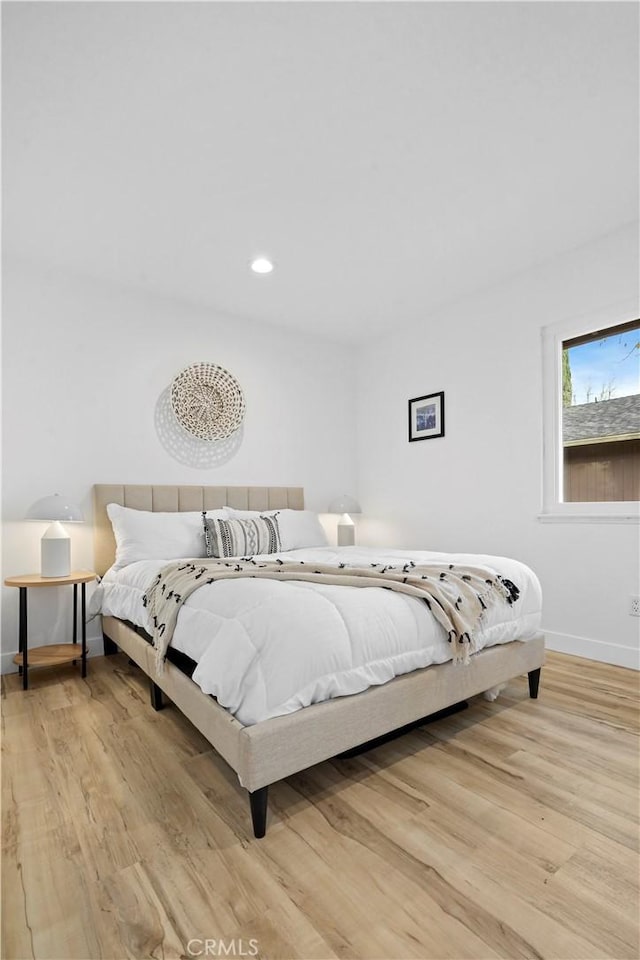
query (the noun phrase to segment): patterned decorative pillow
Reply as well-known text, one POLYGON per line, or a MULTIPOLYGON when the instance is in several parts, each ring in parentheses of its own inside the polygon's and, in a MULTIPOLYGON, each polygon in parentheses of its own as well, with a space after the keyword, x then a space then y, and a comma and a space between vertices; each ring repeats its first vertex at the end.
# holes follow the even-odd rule
POLYGON ((207 557, 215 558, 240 557, 277 553, 281 551, 281 539, 276 515, 253 517, 249 519, 232 519, 212 518, 203 513, 204 532, 206 552, 207 557))

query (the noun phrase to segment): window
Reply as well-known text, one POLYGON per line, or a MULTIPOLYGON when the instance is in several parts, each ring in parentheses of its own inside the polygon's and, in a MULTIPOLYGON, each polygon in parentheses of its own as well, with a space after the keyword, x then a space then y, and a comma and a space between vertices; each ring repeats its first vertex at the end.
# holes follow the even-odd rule
POLYGON ((565 519, 638 520, 640 495, 640 319, 621 318, 620 311, 609 311, 608 319, 617 321, 604 324, 601 317, 545 328, 543 333, 544 383, 544 499, 541 519, 565 519))

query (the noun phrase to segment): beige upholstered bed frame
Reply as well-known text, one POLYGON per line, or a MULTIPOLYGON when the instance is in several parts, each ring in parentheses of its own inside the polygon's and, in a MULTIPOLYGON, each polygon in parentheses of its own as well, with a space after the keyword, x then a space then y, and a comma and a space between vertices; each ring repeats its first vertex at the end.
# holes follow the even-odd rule
MULTIPOLYGON (((379 737, 525 673, 529 674, 530 694, 535 697, 544 655, 544 639, 541 634, 526 642, 516 641, 480 651, 464 669, 449 662, 414 671, 355 695, 338 698, 250 726, 244 726, 173 664, 167 661, 162 677, 155 674, 153 647, 129 625, 113 617, 103 617, 105 652, 115 652, 115 643, 150 677, 152 705, 159 710, 162 691, 186 716, 236 772, 242 786, 249 790, 255 836, 265 835, 268 785, 310 766, 379 737)), ((103 574, 115 559, 115 543, 105 507, 110 503, 157 512, 211 509, 225 505, 258 510, 280 508, 304 509, 303 489, 287 488, 113 485, 94 486, 95 565, 98 573, 103 574)))

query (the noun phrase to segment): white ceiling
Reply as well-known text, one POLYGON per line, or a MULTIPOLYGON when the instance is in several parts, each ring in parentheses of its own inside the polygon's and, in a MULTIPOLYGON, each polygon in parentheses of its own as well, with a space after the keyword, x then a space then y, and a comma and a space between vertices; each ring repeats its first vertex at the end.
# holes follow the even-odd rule
POLYGON ((638 216, 638 6, 634 3, 204 3, 3 3, 3 149, 5 250, 63 265, 88 274, 208 305, 221 313, 279 323, 339 339, 356 340, 426 316, 431 309, 619 227, 638 216), (278 268, 268 277, 253 276, 246 264, 256 252, 273 256, 278 268))

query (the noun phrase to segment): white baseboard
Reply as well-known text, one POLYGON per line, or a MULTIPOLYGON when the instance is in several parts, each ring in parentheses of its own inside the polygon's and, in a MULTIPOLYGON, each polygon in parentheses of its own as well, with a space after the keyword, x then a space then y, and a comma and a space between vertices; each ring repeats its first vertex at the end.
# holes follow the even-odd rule
MULTIPOLYGON (((552 632, 545 630, 546 647, 551 650, 602 662, 634 669, 640 670, 640 650, 619 644, 609 643, 571 635, 552 632)), ((16 651, 2 654, 0 658, 0 674, 17 673, 18 667, 13 661, 16 651)), ((99 656, 103 655, 103 638, 96 636, 87 638, 87 649, 88 657, 99 656)))
POLYGON ((546 647, 551 650, 619 666, 640 670, 640 650, 620 644, 606 642, 565 634, 556 633, 545 630, 546 647))
MULTIPOLYGON (((0 660, 0 674, 7 674, 18 672, 18 666, 12 661, 17 652, 17 650, 13 652, 2 653, 0 660)), ((91 657, 103 655, 104 650, 102 636, 87 637, 87 656, 91 657)))

